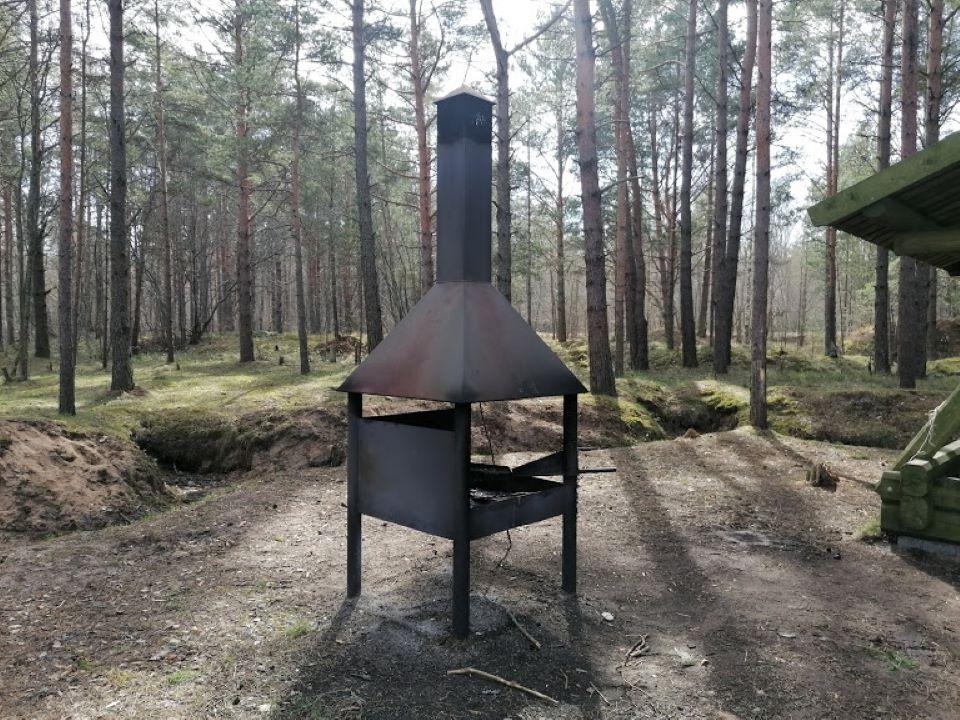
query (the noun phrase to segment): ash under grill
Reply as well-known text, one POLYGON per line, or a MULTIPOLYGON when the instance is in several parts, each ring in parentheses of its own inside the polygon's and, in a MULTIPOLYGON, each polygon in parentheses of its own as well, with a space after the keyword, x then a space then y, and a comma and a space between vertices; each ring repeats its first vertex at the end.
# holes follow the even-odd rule
POLYGON ((348 544, 347 581, 349 597, 361 591, 361 519, 365 514, 453 541, 453 630, 461 638, 469 633, 470 540, 562 515, 562 588, 570 593, 576 589, 577 448, 577 395, 587 389, 491 284, 491 101, 464 87, 437 102, 438 282, 338 389, 348 393, 348 544), (472 403, 562 395, 562 446, 556 452, 517 468, 471 462, 472 403), (447 409, 369 417, 362 413, 364 393, 449 402, 447 409))

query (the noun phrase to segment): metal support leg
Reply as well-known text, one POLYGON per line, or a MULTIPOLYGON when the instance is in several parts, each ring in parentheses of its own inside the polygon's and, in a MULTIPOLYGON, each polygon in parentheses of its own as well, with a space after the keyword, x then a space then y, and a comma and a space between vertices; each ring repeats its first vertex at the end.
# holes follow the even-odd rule
POLYGON ((359 421, 362 414, 362 395, 358 393, 349 393, 348 398, 348 451, 347 456, 348 472, 347 495, 347 597, 357 597, 361 591, 361 514, 359 508, 359 421))
POLYGON ((469 479, 471 408, 469 404, 455 404, 455 450, 458 463, 456 482, 458 489, 457 497, 459 505, 455 517, 453 544, 453 629, 455 637, 464 638, 469 634, 470 574, 470 518, 469 479))
POLYGON ((563 403, 563 438, 564 470, 563 481, 567 494, 563 515, 562 546, 562 590, 569 593, 575 593, 577 582, 577 492, 578 470, 577 425, 577 395, 565 395, 563 403))

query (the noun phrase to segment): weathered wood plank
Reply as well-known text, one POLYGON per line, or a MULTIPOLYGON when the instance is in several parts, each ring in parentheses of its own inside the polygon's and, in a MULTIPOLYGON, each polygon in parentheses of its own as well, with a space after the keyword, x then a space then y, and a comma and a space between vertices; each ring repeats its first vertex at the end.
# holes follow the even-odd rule
POLYGON ((920 152, 873 175, 831 197, 825 199, 808 210, 811 221, 816 226, 835 225, 883 199, 918 185, 924 181, 935 182, 936 175, 960 163, 960 133, 955 133, 920 152))

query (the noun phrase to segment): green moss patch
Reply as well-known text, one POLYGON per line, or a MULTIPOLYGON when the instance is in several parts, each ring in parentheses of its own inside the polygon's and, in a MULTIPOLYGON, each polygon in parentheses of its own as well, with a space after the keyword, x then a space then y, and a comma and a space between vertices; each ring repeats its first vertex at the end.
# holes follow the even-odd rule
POLYGON ((254 452, 258 445, 259 438, 255 430, 236 419, 201 409, 184 409, 154 413, 146 417, 132 435, 137 445, 162 465, 182 471, 205 473, 221 473, 250 468, 254 452))

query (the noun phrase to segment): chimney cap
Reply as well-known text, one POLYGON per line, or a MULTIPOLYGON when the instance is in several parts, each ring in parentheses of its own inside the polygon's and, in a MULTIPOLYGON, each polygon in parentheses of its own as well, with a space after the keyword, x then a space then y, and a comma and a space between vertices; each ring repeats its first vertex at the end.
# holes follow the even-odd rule
POLYGON ((434 104, 438 104, 445 101, 450 100, 462 95, 466 95, 483 101, 492 105, 496 104, 494 100, 484 95, 475 89, 466 85, 463 85, 444 96, 434 101, 434 104))

